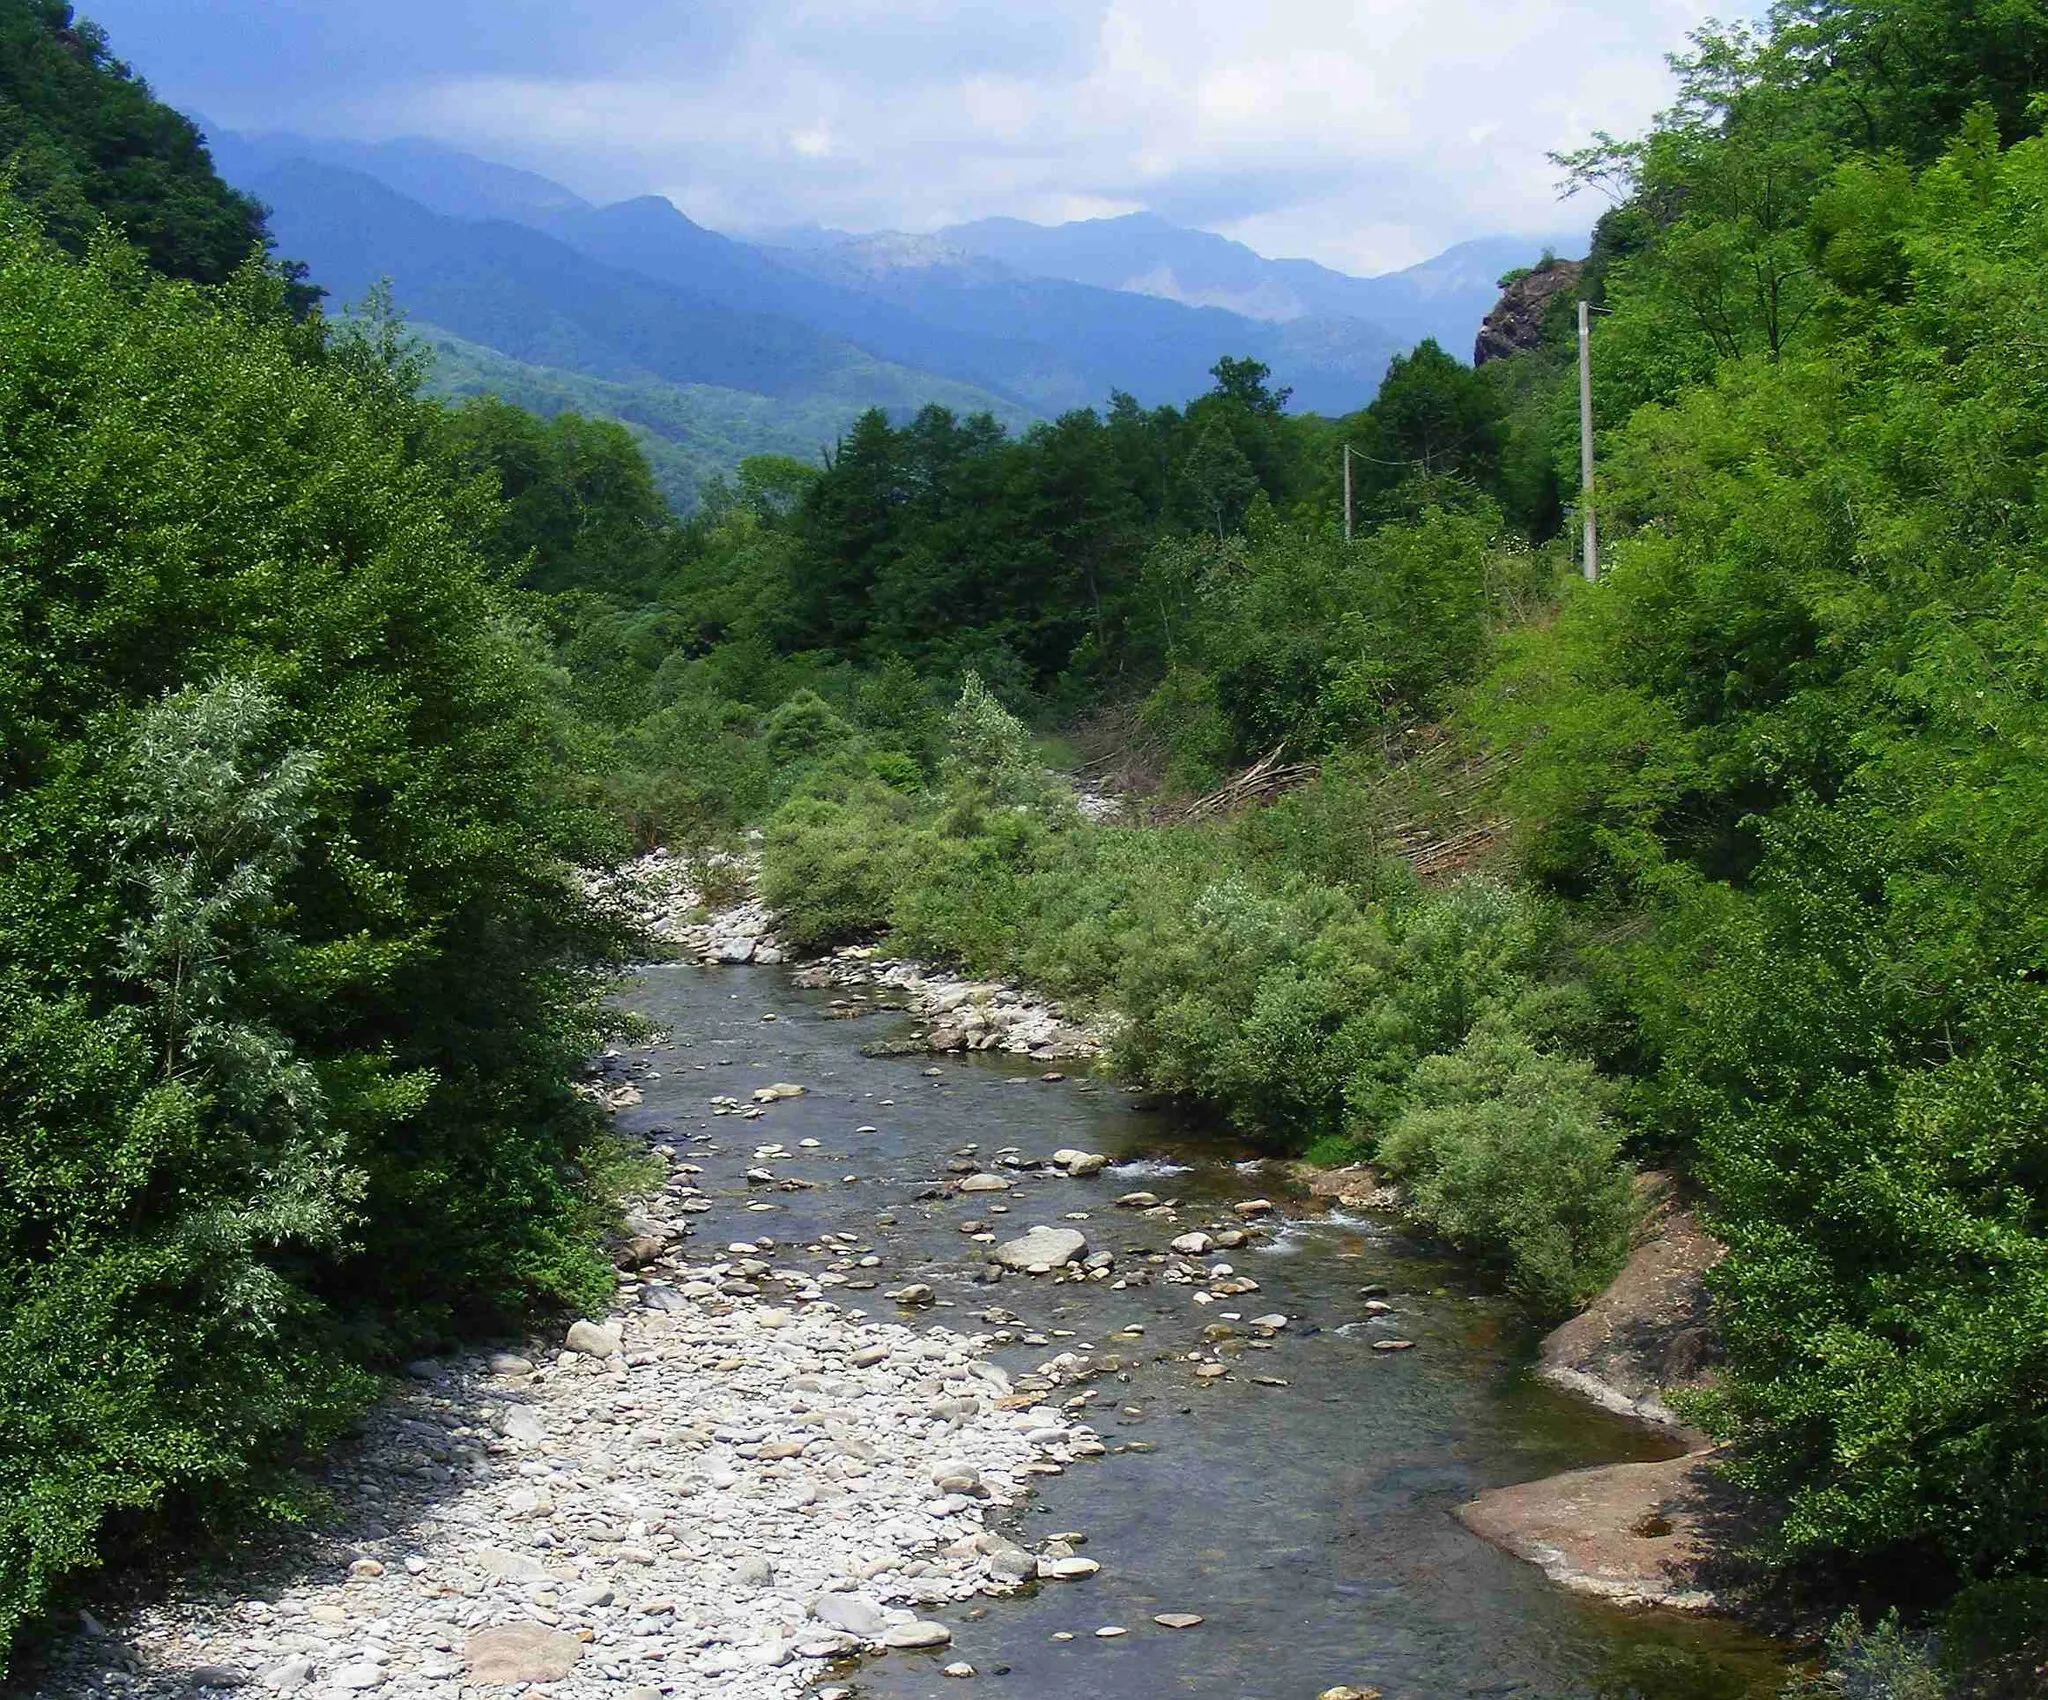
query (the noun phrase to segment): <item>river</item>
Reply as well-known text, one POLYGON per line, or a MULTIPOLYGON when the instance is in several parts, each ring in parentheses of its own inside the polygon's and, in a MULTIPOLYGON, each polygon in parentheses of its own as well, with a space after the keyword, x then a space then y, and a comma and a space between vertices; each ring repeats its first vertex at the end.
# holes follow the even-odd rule
MULTIPOLYGON (((869 1059, 858 1048, 903 1017, 832 1018, 829 993, 798 990, 778 968, 645 969, 624 1000, 665 1030, 644 1052, 643 1102, 620 1113, 620 1127, 674 1143, 716 1205, 695 1220, 694 1250, 770 1234, 784 1263, 822 1232, 852 1233, 878 1262, 833 1296, 878 1316, 1007 1336, 996 1357, 1021 1376, 1062 1351, 1121 1359, 1088 1412, 1112 1452, 1047 1479, 1021 1516, 1030 1537, 1080 1530, 1100 1574, 952 1611, 953 1656, 972 1661, 982 1689, 1039 1700, 1307 1700, 1341 1683, 1404 1700, 1513 1695, 1526 1700, 1765 1700, 1784 1680, 1783 1652, 1721 1620, 1615 1610, 1567 1593, 1466 1533, 1450 1513, 1480 1490, 1590 1464, 1672 1455, 1666 1435, 1583 1404, 1533 1377, 1534 1331, 1464 1263, 1411 1239, 1397 1224, 1293 1198, 1234 1141, 1139 1104, 1107 1078, 1040 1079, 1044 1065, 995 1055, 869 1059), (1035 1223, 1077 1227, 1147 1286, 1012 1276, 991 1287, 974 1279, 984 1260, 960 1224, 973 1218, 1007 1238, 1035 1223), (1233 1220, 1233 1205, 1261 1196, 1280 1206, 1254 1248, 1217 1253, 1259 1290, 1204 1306, 1144 1260, 1176 1234, 1233 1220), (1085 1181, 1026 1171, 1008 1194, 921 1199, 967 1146, 984 1167, 1006 1146, 1038 1159, 1064 1146, 1109 1154, 1112 1168, 1085 1181), (807 1088, 755 1120, 713 1116, 710 1101, 780 1080, 807 1088), (770 1143, 792 1154, 771 1166, 816 1190, 768 1189, 746 1178, 770 1143), (1181 1202, 1173 1222, 1112 1206, 1134 1188, 1181 1202), (907 1313, 884 1295, 907 1281, 929 1284, 938 1304, 907 1313), (1290 1318, 1285 1332, 1256 1344, 1248 1321, 1274 1311, 1290 1318), (1154 1625, 1154 1613, 1199 1613, 1201 1625, 1176 1631, 1154 1625), (1202 1380, 1189 1353, 1230 1366, 1228 1375, 1202 1380), (1391 1311, 1372 1313, 1364 1288, 1382 1288, 1391 1311), (1373 1351, 1387 1337, 1414 1341, 1412 1351, 1373 1351)), ((891 1655, 840 1679, 858 1695, 889 1700, 963 1693, 930 1656, 891 1655)))

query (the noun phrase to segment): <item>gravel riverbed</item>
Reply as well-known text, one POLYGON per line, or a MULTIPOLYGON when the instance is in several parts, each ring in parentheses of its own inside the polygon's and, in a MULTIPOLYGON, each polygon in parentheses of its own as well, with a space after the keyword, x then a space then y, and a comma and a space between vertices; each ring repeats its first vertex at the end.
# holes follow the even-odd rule
POLYGON ((833 1304, 805 1273, 778 1303, 721 1290, 762 1284, 773 1248, 757 1246, 723 1261, 673 1267, 604 1324, 578 1323, 566 1347, 416 1364, 409 1384, 376 1411, 359 1446, 330 1473, 347 1536, 323 1541, 315 1560, 142 1609, 115 1634, 81 1636, 42 1685, 50 1695, 150 1695, 248 1687, 309 1697, 502 1695, 542 1683, 548 1696, 777 1700, 815 1689, 828 1662, 870 1649, 941 1649, 951 1634, 920 1609, 1092 1569, 1057 1540, 1028 1553, 991 1527, 1032 1478, 1104 1450, 1091 1431, 1010 1388, 975 1336, 870 1322, 833 1304))

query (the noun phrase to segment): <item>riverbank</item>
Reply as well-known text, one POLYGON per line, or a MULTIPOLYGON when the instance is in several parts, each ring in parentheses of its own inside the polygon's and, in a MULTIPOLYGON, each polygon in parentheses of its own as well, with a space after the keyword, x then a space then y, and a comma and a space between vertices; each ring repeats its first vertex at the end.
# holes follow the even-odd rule
POLYGON ((649 933, 685 956, 708 965, 792 965, 796 984, 812 989, 831 988, 850 995, 832 1006, 841 1020, 898 1010, 924 1019, 926 1030, 891 1043, 907 1054, 920 1048, 933 1054, 995 1050, 1044 1062, 1089 1061, 1105 1054, 1115 1027, 1107 1017, 1072 1018, 1059 1002, 1039 997, 1011 982, 970 979, 906 959, 886 957, 870 946, 849 946, 803 960, 775 935, 773 914, 751 891, 757 864, 749 857, 727 856, 716 863, 724 880, 748 889, 749 895, 721 904, 707 898, 689 861, 658 849, 637 859, 622 876, 649 933))
POLYGON ((116 1634, 81 1640, 40 1693, 168 1700, 210 1665, 251 1685, 301 1657, 315 1666, 299 1700, 366 1692, 423 1700, 493 1700, 525 1691, 492 1675, 584 1649, 543 1695, 782 1697, 855 1688, 864 1700, 933 1700, 949 1663, 973 1666, 973 1687, 1040 1700, 1148 1700, 1175 1692, 1306 1700, 1335 1686, 1418 1700, 1511 1684, 1545 1693, 1656 1692, 1661 1700, 1765 1700, 1777 1683, 1773 1652, 1718 1624, 1588 1606, 1473 1538, 1448 1513, 1479 1492, 1533 1475, 1664 1453, 1653 1434, 1533 1381, 1515 1308, 1380 1215, 1300 1197, 1273 1165, 1100 1080, 998 1052, 864 1057, 828 993, 793 986, 787 968, 648 968, 624 997, 665 1036, 623 1049, 605 1070, 621 1136, 665 1156, 667 1181, 627 1226, 616 1352, 559 1360, 563 1335, 512 1347, 532 1368, 478 1354, 420 1366, 325 1478, 337 1506, 316 1537, 177 1584, 164 1604, 100 1612, 116 1634), (812 1601, 847 1591, 953 1637, 935 1650, 819 1664, 801 1650, 824 1623, 812 1601), (975 1466, 990 1497, 940 1516, 933 1468, 975 1466), (958 1423, 933 1409, 963 1389, 982 1407, 958 1423), (1049 1417, 1071 1435, 1061 1448, 1036 1443, 1049 1417), (1042 1252, 1000 1257, 1032 1228, 1042 1252))
MULTIPOLYGON (((1731 1602, 1708 1577, 1725 1571, 1720 1549, 1740 1509, 1715 1479, 1709 1439, 1686 1425, 1668 1401, 1673 1391, 1698 1385, 1710 1368, 1714 1347, 1704 1276, 1723 1252, 1679 1202, 1671 1176, 1643 1175, 1637 1182, 1638 1227, 1626 1266, 1591 1304, 1545 1337, 1538 1374, 1576 1396, 1669 1433, 1681 1457, 1510 1484, 1458 1508, 1459 1518, 1476 1536, 1540 1568, 1561 1588, 1614 1603, 1697 1611, 1730 1610, 1731 1602)), ((797 985, 852 992, 830 1008, 843 1019, 895 1007, 927 1023, 893 1049, 939 1053, 996 1048, 1044 1061, 1101 1054, 1110 1029, 1062 1029, 1059 1010, 1012 984, 966 982, 912 962, 879 958, 870 947, 851 947, 792 967, 797 985), (870 1000, 860 987, 894 994, 870 1000)), ((705 963, 787 962, 768 910, 754 899, 707 913, 682 864, 657 856, 638 863, 633 876, 660 934, 705 963)), ((1300 1193, 1348 1208, 1405 1215, 1403 1192, 1365 1164, 1332 1170, 1297 1161, 1279 1169, 1300 1193)))

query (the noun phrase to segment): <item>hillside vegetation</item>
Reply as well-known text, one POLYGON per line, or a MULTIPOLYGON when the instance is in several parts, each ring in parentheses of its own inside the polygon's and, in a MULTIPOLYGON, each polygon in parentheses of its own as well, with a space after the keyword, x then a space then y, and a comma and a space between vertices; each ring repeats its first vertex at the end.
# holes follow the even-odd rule
MULTIPOLYGON (((1013 432, 983 413, 863 414, 822 458, 752 456, 679 519, 624 425, 423 396, 417 354, 386 315, 300 318, 255 224, 224 268, 125 244, 61 197, 9 203, 0 260, 0 805, 0 1633, 115 1541, 276 1504, 291 1461, 338 1431, 392 1355, 472 1318, 594 1293, 603 1150, 567 1081, 602 1029, 602 970, 626 942, 571 874, 637 843, 701 847, 761 827, 763 890, 803 945, 870 939, 1118 1011, 1128 1075, 1207 1105, 1269 1149, 1370 1160, 1541 1313, 1596 1292, 1627 1251, 1636 1163, 1683 1169, 1731 1252, 1715 1276, 1725 1361, 1696 1409, 1775 1520, 1765 1559, 1781 1585, 1914 1619, 1836 1633, 1835 1691, 2037 1693, 2048 1623, 2048 1126, 2043 584, 2048 17, 2031 5, 1809 0, 1691 44, 1678 105, 1640 140, 1600 139, 1560 168, 1613 196, 1589 256, 1606 574, 1582 583, 1561 532, 1577 474, 1569 297, 1557 297, 1541 345, 1474 371, 1427 342, 1393 361, 1371 406, 1343 419, 1291 414, 1265 365, 1228 348, 1184 407, 1114 401, 1013 432), (1107 723, 1158 781, 1166 825, 1089 825, 1030 734, 1107 723), (1235 818, 1190 821, 1178 805, 1274 750, 1317 766, 1315 782, 1235 818), (1415 863, 1401 851, 1476 818, 1506 824, 1477 869, 1415 863), (1338 513, 1341 445, 1355 450, 1356 537, 1338 513)), ((148 97, 96 47, 77 60, 60 7, 0 0, 3 27, 84 67, 115 112, 148 97)), ((4 136, 46 123, 40 83, 9 87, 4 136)), ((151 119, 164 158, 188 160, 189 131, 151 119)))
POLYGON ((1773 1558, 1814 1579, 1938 1577, 2022 1636, 2040 1619, 2048 1335, 2041 1079, 2042 771, 2039 288, 2048 146, 2034 134, 2048 22, 2026 10, 1899 4, 1785 6, 1762 34, 1704 33, 1681 62, 1682 100, 1644 139, 1599 141, 1560 169, 1614 196, 1589 262, 1608 571, 1594 587, 1570 573, 1559 533, 1576 443, 1567 299, 1540 348, 1472 373, 1427 347, 1396 363, 1371 409, 1331 423, 1281 415, 1256 368, 1233 361, 1188 409, 1075 415, 1018 439, 932 413, 905 430, 866 420, 796 501, 742 489, 681 539, 677 567, 653 600, 590 610, 564 654, 579 688, 619 729, 618 800, 641 835, 694 835, 769 815, 767 886, 810 943, 868 936, 1114 1005, 1132 1022, 1121 1063, 1140 1078, 1209 1101, 1277 1147, 1369 1156, 1407 1178, 1422 1207, 1546 1307, 1568 1305, 1612 1270, 1625 1241, 1624 1158, 1680 1163, 1733 1251, 1717 1277, 1727 1361, 1697 1415, 1729 1441, 1732 1473, 1784 1506, 1773 1558), (1183 796, 1277 746, 1323 763, 1315 788, 1223 829, 1100 830, 953 760, 939 714, 965 671, 1028 721, 1129 701, 1183 796), (1461 742, 1514 833, 1487 877, 1426 890, 1389 855, 1413 815, 1444 803, 1412 756, 1437 725, 1461 742), (1338 442, 1359 448, 1361 536, 1346 545, 1334 510, 1338 442))

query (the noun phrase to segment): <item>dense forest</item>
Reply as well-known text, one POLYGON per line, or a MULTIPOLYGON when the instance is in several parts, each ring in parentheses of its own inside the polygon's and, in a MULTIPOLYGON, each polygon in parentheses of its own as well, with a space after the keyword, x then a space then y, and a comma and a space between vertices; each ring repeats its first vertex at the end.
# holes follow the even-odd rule
POLYGON ((1680 99, 1644 138, 1599 137, 1558 170, 1611 201, 1577 285, 1592 306, 1604 575, 1583 583, 1568 544, 1578 479, 1572 289, 1557 293, 1536 345, 1475 368, 1425 342, 1349 417, 1290 415, 1260 364, 1219 349, 1210 391, 1174 408, 1117 398, 1014 435, 986 417, 866 415, 823 462, 749 458, 678 518, 624 425, 422 397, 422 356, 383 303, 326 313, 178 119, 53 0, 0 0, 0 149, 13 161, 0 232, 0 1491, 0 1639, 36 1618, 68 1575, 142 1539, 291 1510, 293 1468, 373 1396, 377 1368, 456 1329, 601 1291, 607 1145, 569 1081, 605 1030, 605 973, 635 941, 573 873, 659 843, 690 852, 760 832, 762 890, 802 946, 870 939, 1117 1011, 1127 1076, 1201 1102, 1271 1148, 1373 1162, 1537 1311, 1560 1315, 1599 1290, 1627 1253, 1638 1165, 1679 1169, 1731 1250, 1715 1277, 1724 1360, 1691 1414, 1727 1443, 1730 1475, 1776 1511, 1762 1562, 1782 1589, 1906 1618, 1844 1653, 1892 1661, 1896 1693, 2029 1694, 2048 1651, 2048 839, 2044 715, 2048 10, 1987 0, 1793 0, 1755 31, 1707 29, 1676 62, 1680 99), (1103 747, 1154 794, 1152 825, 1091 825, 1046 764, 1103 747), (1275 750, 1316 776, 1270 806, 1202 824, 1176 806, 1275 750), (1502 822, 1470 865, 1422 876, 1398 850, 1415 821, 1502 822))

